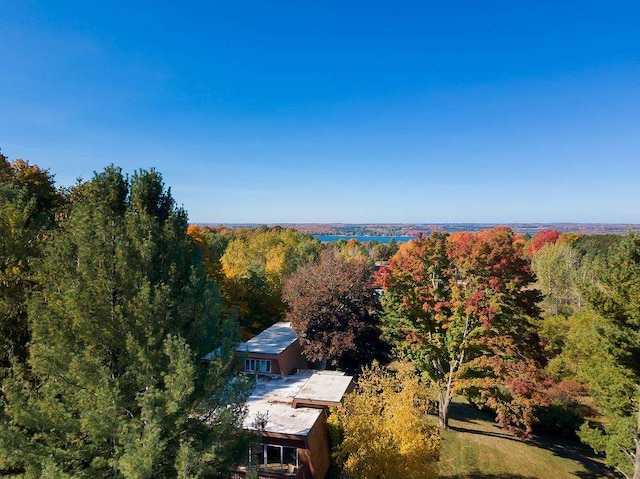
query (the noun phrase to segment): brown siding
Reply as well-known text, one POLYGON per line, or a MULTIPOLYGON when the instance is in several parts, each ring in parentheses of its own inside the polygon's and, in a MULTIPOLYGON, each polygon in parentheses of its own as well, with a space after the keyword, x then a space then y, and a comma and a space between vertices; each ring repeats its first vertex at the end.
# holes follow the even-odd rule
MULTIPOLYGON (((307 437, 293 436, 269 433, 263 434, 262 442, 267 444, 280 445, 298 448, 299 469, 294 479, 326 479, 325 478, 330 466, 330 451, 328 434, 325 415, 321 414, 309 433, 307 437)), ((265 478, 280 478, 293 479, 291 475, 279 473, 271 473, 264 471, 260 471, 260 479, 265 478)), ((244 471, 238 471, 232 474, 231 479, 244 479, 244 471)))
POLYGON ((306 467, 302 468, 304 472, 303 477, 306 479, 324 479, 330 467, 330 454, 329 441, 325 415, 321 414, 309 433, 305 441, 308 449, 299 451, 301 466, 304 461, 306 467))
POLYGON ((307 369, 307 363, 301 353, 301 349, 297 338, 293 343, 288 346, 283 352, 278 355, 259 353, 253 353, 251 352, 245 353, 244 357, 241 361, 240 368, 244 372, 244 359, 259 359, 271 360, 271 374, 286 375, 291 373, 296 369, 307 369))
POLYGON ((292 343, 278 356, 279 370, 281 375, 288 375, 295 369, 307 369, 307 363, 302 355, 299 343, 299 339, 297 339, 292 343))

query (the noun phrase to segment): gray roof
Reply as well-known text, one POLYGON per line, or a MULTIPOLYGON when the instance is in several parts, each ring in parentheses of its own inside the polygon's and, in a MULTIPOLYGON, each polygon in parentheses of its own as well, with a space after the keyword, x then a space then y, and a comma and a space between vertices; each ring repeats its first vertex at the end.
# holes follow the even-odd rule
POLYGON ((303 401, 328 403, 329 402, 336 403, 340 402, 351 385, 353 378, 342 373, 331 371, 320 371, 311 376, 300 390, 294 397, 294 400, 304 402, 303 401))
POLYGON ((217 349, 208 353, 203 356, 202 356, 201 360, 206 361, 210 361, 216 356, 220 356, 221 352, 221 348, 219 346, 217 349))
POLYGON ((282 352, 298 338, 297 334, 291 327, 290 322, 278 322, 247 341, 240 344, 236 350, 240 352, 271 354, 277 355, 282 352))
POLYGON ((247 402, 247 415, 243 423, 244 429, 256 429, 258 419, 265 417, 264 432, 294 435, 303 437, 307 435, 320 416, 324 414, 323 409, 310 407, 293 408, 294 398, 306 398, 310 400, 339 402, 350 384, 353 378, 342 373, 330 372, 318 372, 311 370, 302 370, 294 375, 280 376, 258 377, 255 388, 247 402))
POLYGON ((262 377, 257 380, 256 386, 247 403, 247 415, 243 423, 244 429, 256 429, 256 421, 261 417, 266 418, 264 433, 275 433, 302 436, 306 436, 323 412, 321 409, 303 408, 293 409, 292 400, 313 373, 313 371, 301 371, 295 375, 287 376, 262 377))

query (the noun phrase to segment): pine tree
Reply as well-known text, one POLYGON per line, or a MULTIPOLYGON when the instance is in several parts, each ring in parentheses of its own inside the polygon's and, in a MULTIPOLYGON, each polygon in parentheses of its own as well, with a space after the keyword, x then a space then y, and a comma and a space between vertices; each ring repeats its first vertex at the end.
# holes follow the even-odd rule
POLYGON ((43 259, 34 270, 41 289, 29 300, 29 325, 32 337, 27 368, 14 368, 13 375, 4 382, 5 403, 0 417, 5 423, 0 430, 0 470, 25 474, 29 477, 215 477, 242 454, 243 438, 239 428, 247 388, 240 382, 231 380, 233 325, 220 317, 220 294, 203 270, 198 252, 186 234, 186 213, 176 206, 157 171, 138 171, 128 180, 118 168, 110 167, 76 189, 60 228, 48 240, 43 259), (208 368, 198 364, 202 353, 220 347, 220 353, 208 368))
POLYGON ((594 281, 585 288, 584 294, 588 303, 602 318, 597 324, 597 336, 594 348, 594 367, 589 368, 588 381, 597 405, 605 418, 604 428, 590 428, 584 425, 580 437, 597 450, 606 454, 608 463, 627 477, 640 478, 640 235, 630 232, 605 259, 595 260, 592 266, 594 281))

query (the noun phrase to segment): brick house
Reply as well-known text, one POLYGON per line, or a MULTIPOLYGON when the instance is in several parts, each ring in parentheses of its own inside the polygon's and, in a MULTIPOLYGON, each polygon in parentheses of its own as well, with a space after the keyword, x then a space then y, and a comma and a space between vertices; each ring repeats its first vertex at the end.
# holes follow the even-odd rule
POLYGON ((301 354, 298 338, 289 323, 277 323, 256 336, 238 346, 237 351, 244 354, 243 371, 257 375, 255 387, 247 403, 248 414, 243 424, 244 429, 252 430, 262 420, 261 443, 257 451, 249 451, 247 465, 232 474, 232 479, 245 479, 248 464, 259 467, 259 478, 324 479, 330 467, 330 448, 326 420, 330 406, 339 404, 345 394, 353 389, 353 378, 337 371, 316 371, 307 369, 307 362, 301 354))
POLYGON ((278 322, 263 331, 256 336, 240 344, 236 351, 244 355, 243 371, 264 374, 288 375, 297 369, 307 369, 307 362, 302 355, 298 337, 289 322, 278 322))

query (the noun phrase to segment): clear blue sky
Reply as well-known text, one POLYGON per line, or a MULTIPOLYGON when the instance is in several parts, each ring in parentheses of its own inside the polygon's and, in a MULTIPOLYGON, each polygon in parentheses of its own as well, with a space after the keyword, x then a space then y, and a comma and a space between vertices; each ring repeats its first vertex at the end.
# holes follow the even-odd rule
POLYGON ((127 171, 156 166, 194 222, 526 222, 548 221, 640 223, 640 3, 634 2, 489 1, 451 2, 307 2, 303 1, 121 2, 0 0, 0 149, 12 159, 22 157, 51 170, 60 184, 70 184, 113 162, 127 171))

